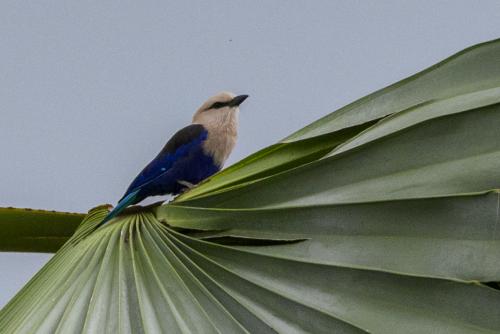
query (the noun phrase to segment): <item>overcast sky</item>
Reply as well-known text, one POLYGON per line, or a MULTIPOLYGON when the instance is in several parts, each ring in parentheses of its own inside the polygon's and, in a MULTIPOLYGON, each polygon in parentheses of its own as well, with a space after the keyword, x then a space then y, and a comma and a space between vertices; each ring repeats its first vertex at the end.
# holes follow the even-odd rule
MULTIPOLYGON (((0 7, 0 205, 84 212, 95 205, 116 202, 136 174, 161 148, 174 131, 190 122, 191 115, 206 98, 222 90, 251 95, 242 107, 239 143, 230 160, 230 164, 257 150, 273 143, 314 120, 356 99, 414 73, 470 45, 500 37, 500 1, 222 1, 32 1, 2 0, 0 7)), ((43 254, 0 253, 0 307, 51 257, 43 254)))

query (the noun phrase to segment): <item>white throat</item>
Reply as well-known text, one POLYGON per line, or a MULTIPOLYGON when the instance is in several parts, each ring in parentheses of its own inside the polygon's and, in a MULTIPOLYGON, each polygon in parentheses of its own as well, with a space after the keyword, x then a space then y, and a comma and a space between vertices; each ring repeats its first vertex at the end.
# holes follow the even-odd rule
POLYGON ((229 107, 217 110, 204 112, 196 115, 193 119, 193 124, 201 124, 208 130, 208 136, 206 140, 203 144, 203 148, 206 154, 208 154, 213 157, 215 164, 222 168, 233 149, 236 143, 239 119, 239 108, 227 108, 229 107))

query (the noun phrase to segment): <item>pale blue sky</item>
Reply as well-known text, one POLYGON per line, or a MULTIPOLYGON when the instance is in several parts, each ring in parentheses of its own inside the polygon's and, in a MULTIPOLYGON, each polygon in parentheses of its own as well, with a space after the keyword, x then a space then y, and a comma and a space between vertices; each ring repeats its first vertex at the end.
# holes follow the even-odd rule
MULTIPOLYGON (((0 2, 0 149, 3 158, 0 167, 0 205, 85 212, 90 207, 106 202, 113 203, 121 196, 131 179, 157 152, 175 130, 187 124, 196 108, 208 97, 222 89, 251 95, 242 107, 239 143, 229 162, 234 162, 256 150, 273 143, 302 126, 362 96, 416 72, 470 45, 500 37, 500 1, 160 1, 27 1, 5 0, 0 2)), ((18 289, 49 259, 50 255, 1 253, 0 258, 0 306, 7 302, 18 289)))

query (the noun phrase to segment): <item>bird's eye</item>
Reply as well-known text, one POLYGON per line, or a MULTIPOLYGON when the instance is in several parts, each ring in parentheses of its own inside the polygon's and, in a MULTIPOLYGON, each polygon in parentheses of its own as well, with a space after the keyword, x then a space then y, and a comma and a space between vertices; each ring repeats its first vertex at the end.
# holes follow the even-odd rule
POLYGON ((226 103, 220 102, 217 102, 213 103, 209 109, 218 109, 223 107, 226 106, 226 103))

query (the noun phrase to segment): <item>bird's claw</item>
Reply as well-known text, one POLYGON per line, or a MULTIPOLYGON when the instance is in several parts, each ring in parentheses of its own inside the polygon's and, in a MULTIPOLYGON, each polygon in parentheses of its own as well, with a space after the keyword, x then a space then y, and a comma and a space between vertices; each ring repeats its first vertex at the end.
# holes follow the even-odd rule
POLYGON ((195 187, 196 185, 187 181, 181 180, 176 181, 183 186, 185 187, 181 190, 180 194, 182 194, 195 187))
POLYGON ((182 185, 189 189, 193 188, 194 186, 195 188, 195 184, 193 184, 187 181, 182 180, 178 180, 177 182, 182 185))

